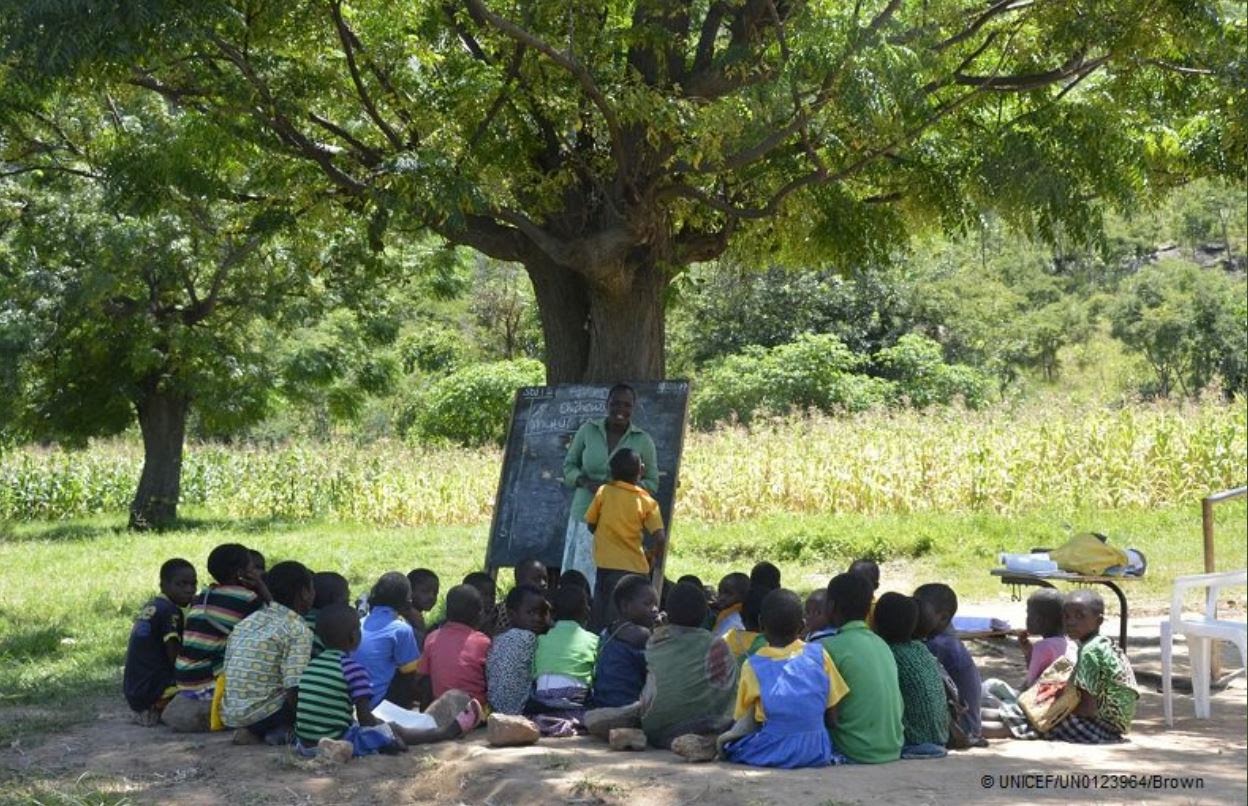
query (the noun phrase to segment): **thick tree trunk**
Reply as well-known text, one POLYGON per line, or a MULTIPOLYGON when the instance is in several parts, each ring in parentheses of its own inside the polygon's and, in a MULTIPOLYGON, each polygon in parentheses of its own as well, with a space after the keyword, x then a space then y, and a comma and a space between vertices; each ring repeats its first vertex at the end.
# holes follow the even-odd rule
POLYGON ((549 262, 526 266, 532 279, 545 340, 547 383, 606 382, 659 379, 664 375, 665 328, 664 295, 670 279, 648 250, 637 250, 625 261, 595 275, 606 279, 592 284, 585 276, 549 262))
POLYGON ((189 409, 189 401, 187 396, 160 391, 152 381, 149 390, 136 406, 144 445, 144 463, 140 481, 130 508, 129 523, 131 529, 161 528, 176 521, 180 489, 180 481, 186 422, 189 409))

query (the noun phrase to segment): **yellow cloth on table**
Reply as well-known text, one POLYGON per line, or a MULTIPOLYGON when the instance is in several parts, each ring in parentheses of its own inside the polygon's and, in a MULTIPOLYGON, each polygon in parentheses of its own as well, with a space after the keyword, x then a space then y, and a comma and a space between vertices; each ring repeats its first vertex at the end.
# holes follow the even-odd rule
POLYGON ((1076 535, 1058 548, 1049 552, 1049 557, 1063 570, 1088 575, 1102 575, 1105 570, 1114 566, 1126 566, 1130 560, 1124 550, 1107 544, 1102 538, 1089 532, 1076 535))

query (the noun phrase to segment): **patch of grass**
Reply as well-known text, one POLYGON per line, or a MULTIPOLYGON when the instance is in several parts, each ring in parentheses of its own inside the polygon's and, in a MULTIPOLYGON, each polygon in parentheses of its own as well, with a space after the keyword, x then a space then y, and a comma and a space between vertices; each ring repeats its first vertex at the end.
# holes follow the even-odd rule
POLYGON ((126 779, 95 780, 99 777, 85 774, 71 783, 30 777, 16 776, 0 782, 0 805, 25 804, 29 806, 130 806, 135 802, 131 796, 145 788, 126 779))
POLYGON ((596 798, 602 798, 607 796, 620 797, 626 794, 629 788, 617 782, 605 780, 595 776, 584 776, 573 783, 571 787, 571 796, 579 798, 591 797, 596 798))
POLYGON ((541 768, 545 770, 568 770, 572 765, 572 761, 571 757, 548 752, 543 757, 540 763, 541 768))

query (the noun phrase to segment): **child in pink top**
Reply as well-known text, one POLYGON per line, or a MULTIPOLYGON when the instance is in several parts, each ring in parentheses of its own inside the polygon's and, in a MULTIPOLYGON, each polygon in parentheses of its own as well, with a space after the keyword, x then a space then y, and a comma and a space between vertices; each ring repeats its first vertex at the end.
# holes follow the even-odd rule
POLYGON ((486 682, 486 660, 492 639, 476 629, 482 619, 483 605, 480 593, 470 585, 457 585, 448 592, 446 603, 447 622, 426 636, 424 650, 417 664, 416 673, 429 676, 432 689, 432 697, 436 699, 453 688, 466 693, 484 707, 488 702, 486 682))
POLYGON ((1029 596, 1027 603, 1026 635, 1018 637, 1027 667, 1027 674, 1023 688, 1029 688, 1053 662, 1067 653, 1070 646, 1063 629, 1062 612, 1063 598, 1058 591, 1048 588, 1040 588, 1029 596), (1033 645, 1028 638, 1032 635, 1044 636, 1041 640, 1033 645))

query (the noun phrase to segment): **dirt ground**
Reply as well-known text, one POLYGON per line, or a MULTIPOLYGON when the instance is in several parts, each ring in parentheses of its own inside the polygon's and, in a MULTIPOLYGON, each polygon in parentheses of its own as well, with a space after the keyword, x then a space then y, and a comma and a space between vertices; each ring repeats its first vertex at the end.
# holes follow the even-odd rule
MULTIPOLYGON (((115 802, 201 804, 413 803, 564 804, 817 804, 891 802, 946 804, 968 801, 999 803, 1051 801, 1214 803, 1248 803, 1246 736, 1248 705, 1242 673, 1214 698, 1212 721, 1194 720, 1190 694, 1176 694, 1176 724, 1168 731, 1162 720, 1156 618, 1133 623, 1130 653, 1144 691, 1130 743, 1093 747, 1047 742, 996 741, 989 748, 955 753, 946 759, 796 771, 770 771, 723 764, 688 764, 669 752, 615 753, 590 738, 548 739, 528 748, 491 749, 480 730, 474 737, 393 757, 374 757, 335 767, 299 760, 283 749, 233 747, 227 734, 187 735, 129 725, 121 700, 100 702, 98 718, 29 746, 19 742, 0 751, 0 800, 53 803, 115 802), (1058 775, 1047 780, 1026 775, 1058 775)), ((974 641, 969 644, 987 676, 1016 679, 1024 672, 1015 646, 1002 642, 974 641)), ((1179 648, 1177 672, 1186 675, 1186 659, 1179 648)), ((1230 669, 1238 666, 1238 659, 1225 654, 1230 669)))

